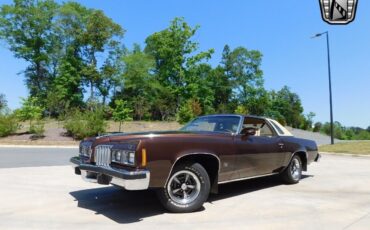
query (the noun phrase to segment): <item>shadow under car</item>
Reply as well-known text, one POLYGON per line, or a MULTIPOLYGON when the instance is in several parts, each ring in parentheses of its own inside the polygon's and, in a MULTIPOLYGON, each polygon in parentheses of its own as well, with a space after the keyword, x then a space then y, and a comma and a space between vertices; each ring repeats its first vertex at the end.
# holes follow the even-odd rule
MULTIPOLYGON (((112 220, 121 224, 137 222, 141 221, 145 218, 161 214, 167 212, 161 205, 157 198, 154 190, 129 191, 112 186, 69 192, 74 197, 78 207, 88 209, 94 211, 96 215, 103 215, 112 220)), ((282 186, 285 184, 282 184, 277 176, 268 176, 270 177, 265 177, 241 181, 224 184, 219 185, 219 190, 218 194, 211 194, 209 197, 208 202, 212 204, 213 202, 244 194, 255 192, 277 186, 282 186)), ((313 177, 310 175, 302 175, 302 180, 309 177, 313 177)), ((200 210, 201 212, 204 208, 200 210)))

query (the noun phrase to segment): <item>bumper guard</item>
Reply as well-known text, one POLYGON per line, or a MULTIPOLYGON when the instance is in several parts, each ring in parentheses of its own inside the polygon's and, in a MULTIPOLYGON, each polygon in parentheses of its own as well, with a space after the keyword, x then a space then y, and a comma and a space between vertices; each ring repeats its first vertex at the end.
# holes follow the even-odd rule
POLYGON ((144 190, 149 187, 150 173, 148 170, 129 171, 127 170, 112 167, 108 166, 99 166, 90 164, 82 163, 80 157, 71 157, 70 161, 75 172, 75 174, 80 175, 85 181, 102 184, 111 184, 119 186, 124 188, 127 190, 144 190))

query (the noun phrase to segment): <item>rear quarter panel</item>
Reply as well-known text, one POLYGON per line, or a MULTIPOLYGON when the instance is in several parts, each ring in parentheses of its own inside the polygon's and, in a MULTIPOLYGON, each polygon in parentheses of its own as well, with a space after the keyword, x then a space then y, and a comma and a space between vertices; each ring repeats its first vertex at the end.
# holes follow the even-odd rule
MULTIPOLYGON (((309 164, 314 161, 318 153, 318 149, 317 145, 314 141, 306 139, 299 138, 293 137, 284 137, 283 140, 287 149, 290 153, 303 152, 307 153, 307 164, 309 164)), ((285 165, 289 164, 290 159, 286 159, 285 165)))

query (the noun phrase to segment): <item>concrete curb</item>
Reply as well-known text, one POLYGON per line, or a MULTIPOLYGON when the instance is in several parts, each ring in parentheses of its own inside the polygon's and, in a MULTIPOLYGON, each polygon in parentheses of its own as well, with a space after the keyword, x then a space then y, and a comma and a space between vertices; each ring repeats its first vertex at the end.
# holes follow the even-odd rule
POLYGON ((64 145, 66 146, 58 145, 60 146, 56 145, 12 145, 0 144, 0 148, 59 148, 64 149, 62 148, 69 149, 78 149, 78 146, 76 145, 64 145))
POLYGON ((319 152, 320 154, 329 155, 347 156, 352 157, 365 157, 369 158, 370 157, 370 153, 369 155, 362 154, 358 154, 344 153, 326 152, 319 152))

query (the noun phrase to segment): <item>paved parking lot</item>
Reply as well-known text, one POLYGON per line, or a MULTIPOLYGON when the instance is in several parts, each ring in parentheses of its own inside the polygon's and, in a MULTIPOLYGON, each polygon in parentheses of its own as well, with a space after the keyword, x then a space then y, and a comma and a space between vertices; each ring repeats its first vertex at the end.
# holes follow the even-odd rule
POLYGON ((188 214, 173 214, 167 213, 163 210, 152 191, 129 192, 121 190, 111 186, 103 186, 84 182, 79 177, 74 175, 70 166, 55 164, 51 166, 0 168, 0 229, 169 229, 173 230, 190 229, 334 229, 370 229, 370 158, 325 155, 319 163, 312 164, 300 183, 296 185, 281 185, 274 177, 255 179, 247 181, 221 185, 219 195, 212 195, 201 211, 188 214))

